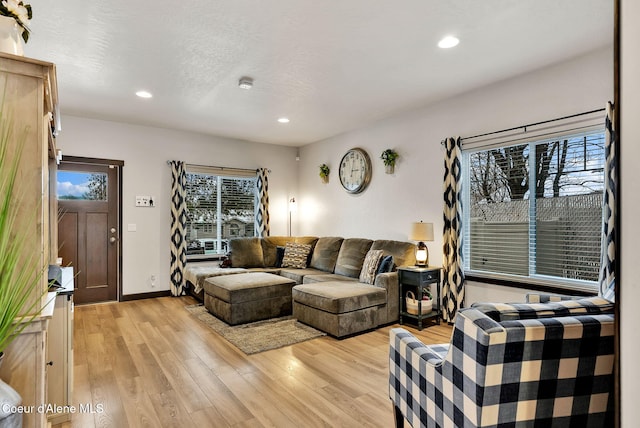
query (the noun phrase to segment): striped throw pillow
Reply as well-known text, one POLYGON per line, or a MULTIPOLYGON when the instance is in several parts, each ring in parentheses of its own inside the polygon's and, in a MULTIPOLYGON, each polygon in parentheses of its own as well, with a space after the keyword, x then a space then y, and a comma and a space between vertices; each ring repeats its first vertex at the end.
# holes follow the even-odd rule
POLYGON ((282 261, 282 268, 307 268, 307 263, 308 257, 311 250, 311 245, 307 244, 295 243, 291 242, 287 242, 285 247, 283 260, 282 261))

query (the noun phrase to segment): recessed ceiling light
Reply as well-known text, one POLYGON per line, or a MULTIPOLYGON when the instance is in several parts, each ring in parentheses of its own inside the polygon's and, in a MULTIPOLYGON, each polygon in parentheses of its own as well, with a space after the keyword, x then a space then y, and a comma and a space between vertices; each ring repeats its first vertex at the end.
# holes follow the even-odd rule
POLYGON ((277 121, 280 123, 289 123, 290 121, 289 119, 285 117, 282 117, 277 119, 277 121))
POLYGON ((457 46, 459 43, 459 39, 453 36, 447 36, 443 38, 438 42, 438 47, 445 49, 451 48, 457 46))
POLYGON ((136 92, 136 95, 141 98, 152 98, 153 95, 149 92, 147 91, 141 90, 136 92))
POLYGON ((239 79, 239 83, 238 86, 243 89, 251 89, 253 85, 253 79, 245 76, 239 79))

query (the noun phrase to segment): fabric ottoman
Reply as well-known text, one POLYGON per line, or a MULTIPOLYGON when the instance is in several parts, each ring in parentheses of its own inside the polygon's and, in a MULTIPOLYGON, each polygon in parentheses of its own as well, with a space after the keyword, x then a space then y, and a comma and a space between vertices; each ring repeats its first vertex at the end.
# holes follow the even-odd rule
POLYGON ((331 281, 296 285, 292 290, 293 308, 293 315, 299 321, 328 333, 336 337, 342 337, 375 328, 379 325, 378 315, 379 307, 387 303, 386 290, 380 287, 349 281, 331 281))
POLYGON ((296 284, 295 281, 273 274, 261 272, 251 272, 207 278, 204 283, 204 304, 207 310, 220 319, 231 325, 246 323, 288 315, 292 314, 291 293, 292 287, 296 284))

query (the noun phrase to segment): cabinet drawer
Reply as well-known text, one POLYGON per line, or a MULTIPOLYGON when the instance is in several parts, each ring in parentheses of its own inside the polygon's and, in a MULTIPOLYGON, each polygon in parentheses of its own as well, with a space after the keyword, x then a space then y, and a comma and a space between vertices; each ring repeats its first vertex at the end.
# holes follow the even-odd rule
POLYGON ((440 277, 440 273, 438 270, 422 272, 413 272, 409 271, 399 270, 399 281, 405 284, 412 285, 420 285, 425 283, 429 283, 438 281, 440 277))

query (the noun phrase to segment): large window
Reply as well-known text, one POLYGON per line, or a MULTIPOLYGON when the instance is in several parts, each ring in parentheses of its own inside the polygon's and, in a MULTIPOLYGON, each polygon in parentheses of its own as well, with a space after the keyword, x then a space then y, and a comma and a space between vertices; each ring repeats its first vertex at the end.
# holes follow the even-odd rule
POLYGON ((230 238, 248 236, 254 236, 255 202, 255 190, 256 182, 255 173, 232 170, 186 166, 186 184, 187 222, 186 226, 187 246, 187 257, 191 259, 221 254, 225 254, 228 250, 228 242, 230 238))
POLYGON ((549 283, 580 287, 593 287, 598 279, 600 262, 600 238, 602 223, 604 148, 604 131, 597 130, 513 145, 492 145, 488 148, 464 150, 465 192, 465 269, 472 274, 516 280, 525 278, 530 282, 549 283))

